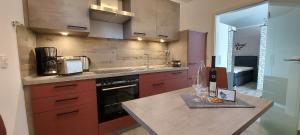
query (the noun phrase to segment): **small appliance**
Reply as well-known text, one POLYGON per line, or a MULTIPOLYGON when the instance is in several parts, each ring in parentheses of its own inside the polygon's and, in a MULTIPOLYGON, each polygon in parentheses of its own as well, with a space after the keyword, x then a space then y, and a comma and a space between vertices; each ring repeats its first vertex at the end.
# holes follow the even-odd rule
POLYGON ((172 60, 172 67, 181 67, 181 65, 182 65, 180 60, 172 60))
POLYGON ((61 75, 69 75, 78 74, 83 72, 83 68, 81 59, 77 57, 69 56, 65 57, 59 57, 57 58, 58 64, 58 74, 61 75))
POLYGON ((58 74, 57 73, 57 49, 53 47, 37 47, 39 48, 35 48, 36 59, 37 75, 41 76, 52 75, 58 74))
POLYGON ((90 58, 86 56, 77 56, 82 62, 83 70, 84 72, 88 72, 90 70, 90 66, 91 62, 90 58))

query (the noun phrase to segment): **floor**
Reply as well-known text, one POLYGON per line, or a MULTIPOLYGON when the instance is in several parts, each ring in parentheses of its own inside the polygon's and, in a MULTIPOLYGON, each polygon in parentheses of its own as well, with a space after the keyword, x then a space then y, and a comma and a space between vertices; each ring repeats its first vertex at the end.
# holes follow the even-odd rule
MULTIPOLYGON (((253 124, 240 135, 268 135, 268 134, 262 126, 260 126, 258 122, 256 122, 253 124)), ((119 134, 116 135, 150 135, 143 127, 139 126, 139 127, 134 128, 119 134)))
POLYGON ((241 86, 234 87, 234 88, 236 91, 241 93, 244 94, 253 96, 260 97, 262 96, 262 92, 258 90, 256 90, 257 84, 256 82, 250 82, 246 84, 241 86))

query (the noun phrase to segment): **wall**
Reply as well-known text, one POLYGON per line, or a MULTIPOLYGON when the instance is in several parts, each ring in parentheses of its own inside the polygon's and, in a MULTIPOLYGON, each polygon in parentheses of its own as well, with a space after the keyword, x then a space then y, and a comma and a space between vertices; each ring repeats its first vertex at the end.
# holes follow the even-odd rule
POLYGON ((219 67, 227 67, 228 48, 229 42, 229 26, 225 24, 220 22, 219 18, 217 18, 216 25, 216 31, 217 29, 218 33, 216 33, 216 45, 215 43, 216 49, 215 48, 214 53, 216 57, 216 66, 219 67))
POLYGON ((236 34, 235 43, 239 43, 244 44, 246 43, 246 46, 241 49, 240 51, 236 51, 234 52, 235 56, 258 56, 259 54, 260 36, 260 28, 259 26, 255 26, 253 27, 238 29, 237 28, 236 34))
POLYGON ((80 56, 84 55, 90 57, 92 62, 92 67, 90 67, 94 69, 103 68, 122 67, 135 66, 145 66, 146 62, 146 58, 145 54, 150 54, 150 65, 161 65, 166 64, 166 59, 165 50, 167 50, 167 45, 162 43, 154 42, 139 41, 127 40, 123 40, 103 39, 95 38, 73 37, 69 36, 47 35, 37 35, 37 47, 56 47, 58 50, 58 56, 80 56))
MULTIPOLYGON (((214 40, 215 32, 214 34, 215 25, 214 21, 215 17, 215 15, 224 12, 240 8, 249 5, 260 2, 264 1, 262 0, 211 0, 195 0, 186 3, 182 2, 181 4, 180 23, 180 29, 183 30, 189 29, 204 32, 208 32, 208 41, 207 54, 207 58, 211 59, 211 56, 214 52, 214 40)), ((210 60, 209 61, 208 59, 208 64, 210 64, 210 60)))
POLYGON ((4 120, 7 129, 8 135, 28 135, 27 121, 26 116, 25 106, 24 95, 21 82, 19 61, 16 36, 15 28, 11 26, 11 21, 16 20, 22 23, 24 22, 23 18, 23 14, 22 1, 20 0, 0 0, 0 24, 1 28, 0 35, 0 55, 6 55, 8 59, 8 68, 4 69, 0 68, 0 113, 4 120))

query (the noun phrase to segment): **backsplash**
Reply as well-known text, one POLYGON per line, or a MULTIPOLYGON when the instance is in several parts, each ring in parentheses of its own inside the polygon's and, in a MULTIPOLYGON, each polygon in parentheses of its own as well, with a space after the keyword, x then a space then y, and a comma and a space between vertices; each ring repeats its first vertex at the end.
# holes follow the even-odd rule
POLYGON ((51 35, 45 34, 31 34, 32 32, 25 28, 21 29, 23 30, 19 30, 18 36, 19 44, 19 52, 22 72, 22 76, 28 75, 36 72, 32 64, 34 57, 33 51, 35 43, 37 47, 54 47, 58 49, 58 56, 87 56, 92 60, 91 69, 108 68, 125 67, 138 66, 142 66, 146 65, 146 58, 145 54, 150 54, 150 65, 162 65, 166 64, 167 58, 166 53, 165 53, 168 48, 166 44, 155 42, 138 41, 128 40, 118 40, 108 39, 90 38, 70 36, 51 35))

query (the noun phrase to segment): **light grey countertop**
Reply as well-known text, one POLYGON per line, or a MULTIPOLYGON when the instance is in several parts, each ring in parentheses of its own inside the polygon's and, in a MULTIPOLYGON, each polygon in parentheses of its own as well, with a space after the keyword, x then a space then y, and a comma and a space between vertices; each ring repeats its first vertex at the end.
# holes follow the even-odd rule
POLYGON ((85 72, 81 74, 76 75, 64 76, 57 76, 59 75, 51 76, 27 76, 22 79, 23 85, 30 85, 43 84, 50 83, 63 82, 80 80, 84 80, 100 78, 114 77, 119 76, 134 75, 152 73, 160 72, 177 71, 186 70, 189 68, 187 67, 151 67, 147 69, 144 67, 126 67, 122 68, 116 68, 102 69, 94 70, 90 72, 85 72))

